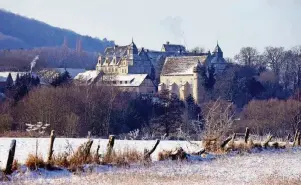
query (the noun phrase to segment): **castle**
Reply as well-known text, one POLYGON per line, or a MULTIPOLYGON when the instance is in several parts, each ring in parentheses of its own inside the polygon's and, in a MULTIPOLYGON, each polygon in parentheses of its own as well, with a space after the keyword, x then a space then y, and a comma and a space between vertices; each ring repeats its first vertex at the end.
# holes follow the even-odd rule
POLYGON ((226 60, 223 57, 223 52, 219 45, 216 46, 212 53, 209 51, 205 53, 188 52, 184 46, 167 43, 162 45, 161 51, 152 51, 144 48, 138 49, 133 40, 130 44, 125 46, 114 45, 116 46, 106 48, 104 54, 99 56, 96 67, 95 76, 88 72, 79 75, 77 79, 84 79, 87 81, 92 81, 97 76, 101 75, 103 77, 96 79, 101 79, 100 83, 104 85, 110 85, 118 87, 124 90, 139 93, 152 93, 166 89, 178 95, 180 99, 185 99, 190 93, 198 103, 200 102, 201 90, 201 86, 200 82, 201 78, 200 69, 203 66, 207 68, 213 66, 216 73, 222 73, 227 64, 226 60))

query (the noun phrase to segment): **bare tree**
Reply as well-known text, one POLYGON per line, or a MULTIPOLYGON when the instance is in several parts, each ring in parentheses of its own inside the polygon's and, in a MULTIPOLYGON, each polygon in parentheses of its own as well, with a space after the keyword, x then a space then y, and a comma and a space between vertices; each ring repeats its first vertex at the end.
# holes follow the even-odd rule
POLYGON ((203 134, 204 139, 220 139, 226 135, 232 129, 234 121, 233 122, 234 112, 234 107, 232 103, 227 102, 220 99, 219 99, 214 102, 210 102, 203 108, 205 113, 204 114, 204 136, 203 134))
POLYGON ((191 52, 200 53, 205 53, 205 51, 206 53, 205 48, 201 47, 195 47, 191 49, 191 52))
POLYGON ((259 53, 256 48, 250 47, 243 47, 237 55, 235 55, 234 59, 239 63, 243 65, 247 65, 252 66, 259 64, 260 64, 260 57, 259 53))
POLYGON ((294 85, 294 89, 301 88, 301 45, 299 46, 297 46, 292 49, 292 51, 295 57, 294 65, 295 73, 294 85))
POLYGON ((264 53, 263 52, 264 59, 267 63, 269 67, 273 70, 274 73, 278 76, 280 75, 280 71, 283 64, 283 62, 285 59, 285 52, 284 47, 272 47, 268 46, 270 47, 266 47, 264 53))

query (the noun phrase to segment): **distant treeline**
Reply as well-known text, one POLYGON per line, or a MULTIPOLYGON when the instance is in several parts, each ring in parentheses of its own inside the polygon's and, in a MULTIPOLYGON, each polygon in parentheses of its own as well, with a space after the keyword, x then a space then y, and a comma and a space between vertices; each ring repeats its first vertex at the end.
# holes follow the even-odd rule
POLYGON ((25 48, 23 49, 42 47, 48 47, 61 46, 66 38, 67 44, 69 48, 74 49, 76 48, 76 44, 79 38, 81 39, 82 49, 89 52, 102 52, 106 47, 114 45, 114 41, 110 41, 105 38, 102 40, 97 38, 93 38, 89 36, 84 36, 76 33, 72 31, 51 26, 45 23, 32 19, 31 19, 0 9, 0 49, 16 49, 25 48))

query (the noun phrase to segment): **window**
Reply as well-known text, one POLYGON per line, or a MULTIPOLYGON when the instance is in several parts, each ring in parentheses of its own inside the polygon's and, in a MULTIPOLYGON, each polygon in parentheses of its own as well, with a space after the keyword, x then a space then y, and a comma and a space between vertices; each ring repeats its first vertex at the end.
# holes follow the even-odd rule
POLYGON ((113 84, 116 84, 116 81, 113 81, 113 84))
POLYGON ((125 81, 125 84, 127 84, 127 81, 125 81))
POLYGON ((120 84, 123 84, 122 80, 121 82, 120 80, 120 84))

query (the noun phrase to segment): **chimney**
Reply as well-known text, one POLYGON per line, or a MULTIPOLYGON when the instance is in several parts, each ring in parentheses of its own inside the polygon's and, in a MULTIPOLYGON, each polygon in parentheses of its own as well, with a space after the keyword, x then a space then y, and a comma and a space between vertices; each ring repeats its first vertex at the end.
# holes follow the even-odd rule
POLYGON ((166 45, 169 45, 171 43, 168 41, 167 40, 166 45))

